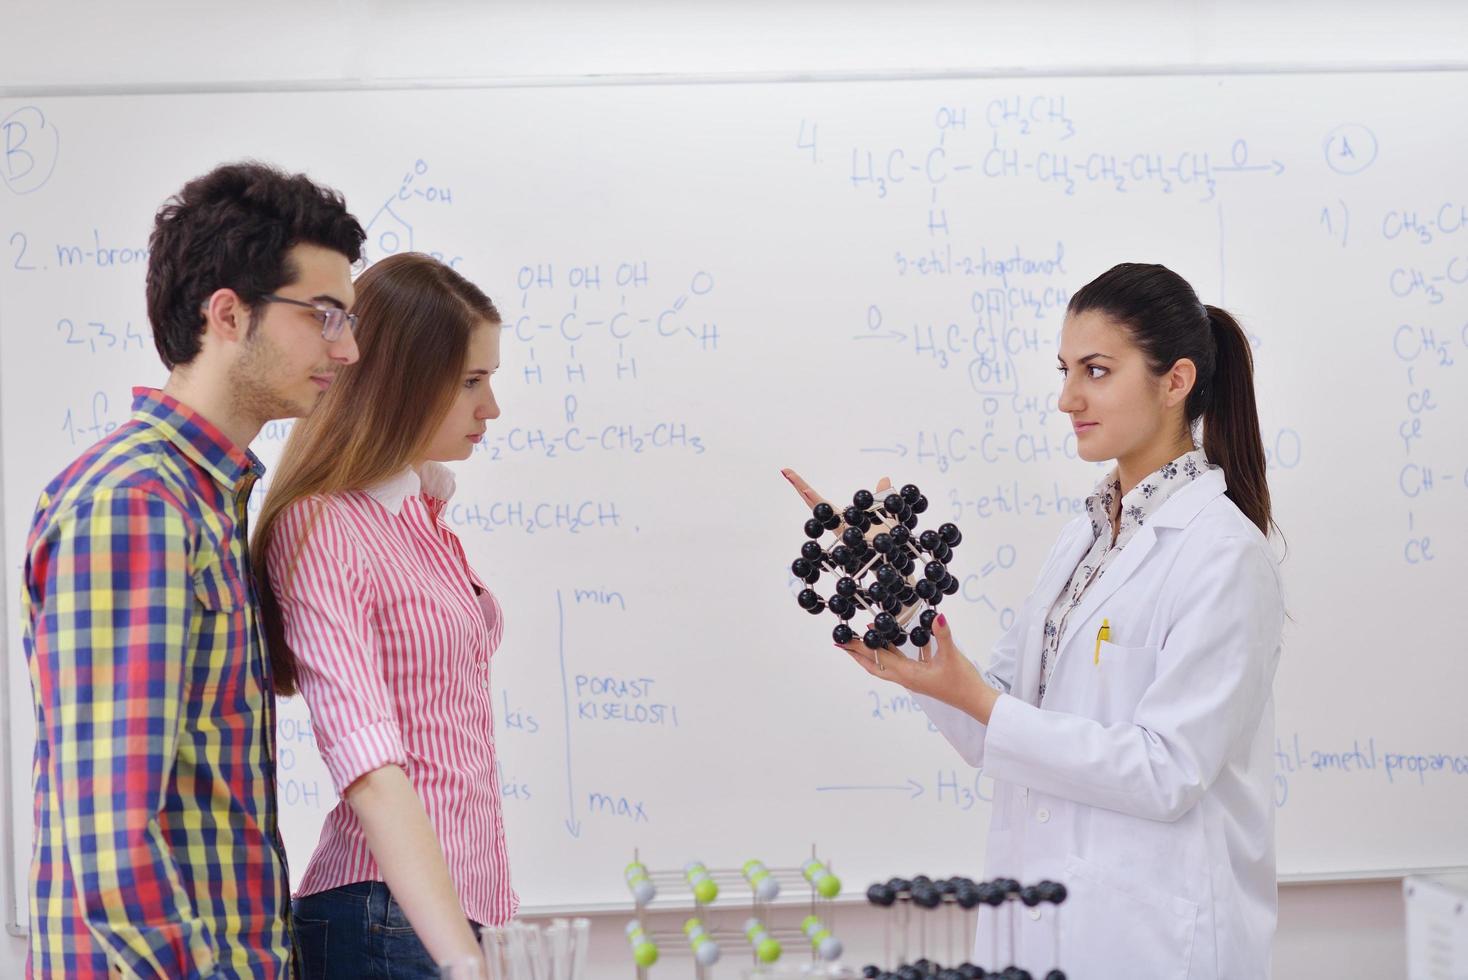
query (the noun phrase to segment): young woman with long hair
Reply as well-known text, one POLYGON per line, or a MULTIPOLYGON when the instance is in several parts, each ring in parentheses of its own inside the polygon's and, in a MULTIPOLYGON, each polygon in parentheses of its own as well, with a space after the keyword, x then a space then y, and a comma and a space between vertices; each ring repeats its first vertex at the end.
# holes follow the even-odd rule
POLYGON ((295 927, 306 977, 386 976, 437 977, 439 964, 475 956, 475 927, 508 921, 518 906, 510 883, 495 757, 489 664, 503 631, 499 605, 472 567, 443 513, 455 483, 444 462, 466 459, 499 411, 490 383, 499 363, 500 317, 490 299, 458 273, 427 256, 401 253, 370 266, 356 281, 357 363, 339 371, 312 416, 294 426, 258 522, 253 551, 277 692, 306 697, 316 741, 342 801, 330 812, 294 901, 295 927))
MULTIPOLYGON (((1124 264, 1103 274, 1071 298, 1060 339, 1061 411, 1070 415, 1081 459, 1117 463, 1087 500, 1087 513, 1068 524, 1041 569, 1037 585, 982 672, 960 652, 944 616, 936 618, 931 644, 912 658, 855 642, 842 647, 869 674, 907 687, 963 758, 995 780, 985 876, 1066 884, 1070 896, 1058 921, 1035 909, 1017 916, 1018 951, 983 927, 975 938, 977 963, 997 971, 1010 959, 1042 971, 1053 956, 1058 928, 1061 965, 1079 975, 1206 979, 1267 976, 1276 917, 1272 683, 1279 657, 1284 610, 1276 560, 1267 540, 1272 520, 1247 337, 1228 312, 1202 304, 1187 281, 1160 265, 1124 264)), ((821 502, 802 479, 786 471, 808 505, 821 502)))

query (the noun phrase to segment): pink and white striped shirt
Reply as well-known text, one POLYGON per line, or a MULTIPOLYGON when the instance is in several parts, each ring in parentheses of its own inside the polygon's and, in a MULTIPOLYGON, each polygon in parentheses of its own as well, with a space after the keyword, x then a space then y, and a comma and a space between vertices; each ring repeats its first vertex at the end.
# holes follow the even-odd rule
MULTIPOLYGON (((466 561, 462 545, 441 516, 455 485, 448 468, 428 462, 420 474, 410 469, 368 490, 313 497, 295 503, 279 516, 267 562, 283 620, 286 640, 297 661, 299 688, 309 707, 317 743, 339 794, 359 777, 391 763, 404 768, 435 829, 466 916, 484 925, 501 925, 515 914, 519 901, 511 886, 494 741, 490 662, 504 631, 500 606, 466 561)), ((382 880, 352 807, 344 799, 329 813, 297 894, 302 896, 361 881, 382 880)))

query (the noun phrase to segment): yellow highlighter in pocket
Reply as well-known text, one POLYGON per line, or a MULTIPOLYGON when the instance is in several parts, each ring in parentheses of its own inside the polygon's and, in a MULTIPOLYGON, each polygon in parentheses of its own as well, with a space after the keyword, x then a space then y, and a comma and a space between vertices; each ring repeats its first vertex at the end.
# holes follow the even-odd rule
POLYGON ((1100 649, 1102 642, 1109 642, 1110 636, 1109 619, 1103 619, 1103 623, 1099 630, 1097 635, 1093 660, 1093 665, 1099 665, 1100 649))

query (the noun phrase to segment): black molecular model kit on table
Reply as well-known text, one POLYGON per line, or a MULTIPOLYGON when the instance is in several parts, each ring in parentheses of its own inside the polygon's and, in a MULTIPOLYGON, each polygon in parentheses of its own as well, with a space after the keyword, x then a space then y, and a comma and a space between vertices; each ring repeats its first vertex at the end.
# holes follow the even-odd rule
POLYGON ((911 879, 895 878, 869 886, 866 897, 871 904, 889 910, 885 926, 885 960, 893 966, 866 965, 861 976, 876 980, 1067 980, 1059 965, 1059 914, 1068 893, 1064 885, 1050 880, 1027 886, 1011 878, 977 883, 961 876, 936 881, 920 874, 911 879), (1048 918, 1054 941, 1051 964, 1022 966, 1014 962, 1017 952, 1017 916, 1025 913, 1037 921, 1048 918), (991 931, 990 951, 999 961, 986 966, 966 961, 954 965, 955 950, 973 942, 986 917, 991 931), (943 939, 948 966, 936 961, 933 949, 943 939), (916 958, 909 960, 914 920, 917 926, 916 958))
POLYGON ((852 504, 840 512, 826 501, 815 505, 803 528, 807 539, 790 571, 807 585, 796 598, 800 606, 815 616, 829 609, 840 621, 831 634, 837 644, 849 643, 859 635, 849 622, 862 610, 872 617, 870 626, 860 634, 863 643, 872 650, 905 646, 924 647, 929 643, 937 605, 958 591, 959 581, 947 568, 963 536, 953 523, 918 532, 919 516, 928 509, 928 501, 916 485, 907 484, 898 491, 877 492, 861 489, 853 495, 852 504), (836 577, 828 597, 813 588, 827 572, 836 577), (828 533, 836 534, 836 542, 827 550, 820 541, 828 533))

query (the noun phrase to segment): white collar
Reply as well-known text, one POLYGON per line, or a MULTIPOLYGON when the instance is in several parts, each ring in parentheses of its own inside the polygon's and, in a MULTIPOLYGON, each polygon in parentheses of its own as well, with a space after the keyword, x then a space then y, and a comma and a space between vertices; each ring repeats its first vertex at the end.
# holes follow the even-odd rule
POLYGON ((423 464, 420 471, 407 467, 398 473, 368 488, 364 492, 394 516, 400 515, 405 501, 422 493, 440 500, 450 500, 455 490, 455 480, 451 470, 439 463, 430 461, 423 464))

